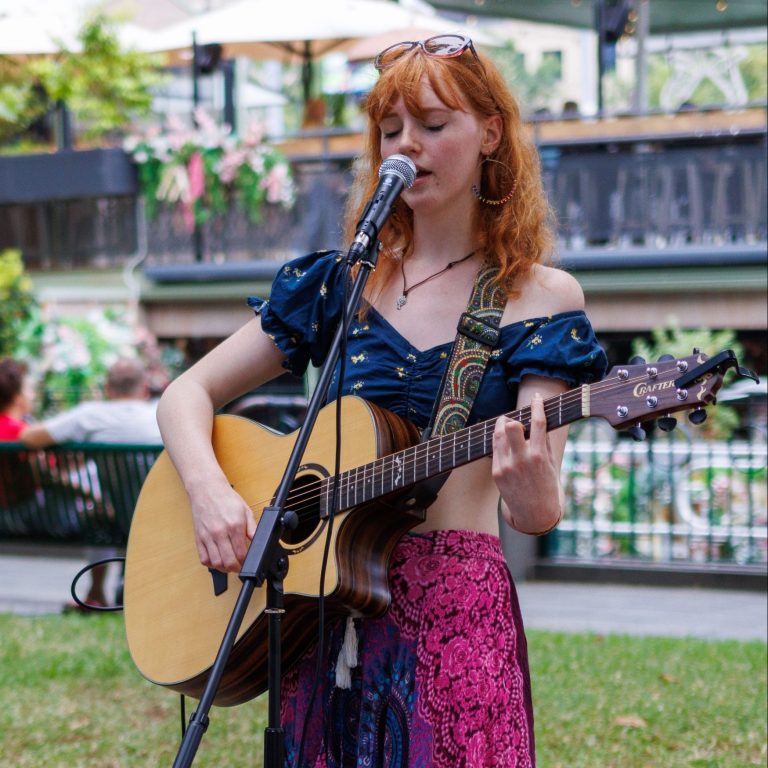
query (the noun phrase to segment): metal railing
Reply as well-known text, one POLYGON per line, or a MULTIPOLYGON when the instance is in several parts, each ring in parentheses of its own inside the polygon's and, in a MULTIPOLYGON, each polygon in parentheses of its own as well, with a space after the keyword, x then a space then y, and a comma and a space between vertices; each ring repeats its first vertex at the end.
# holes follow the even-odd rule
POLYGON ((692 435, 681 425, 673 433, 656 433, 645 442, 636 442, 614 431, 603 422, 593 419, 573 428, 564 457, 563 477, 567 500, 566 513, 548 548, 548 556, 590 560, 629 560, 639 562, 703 564, 764 565, 768 560, 767 451, 764 430, 749 430, 749 439, 726 441, 707 440, 692 435))
MULTIPOLYGON (((768 236, 766 166, 766 130, 681 139, 647 137, 597 141, 547 141, 539 144, 544 184, 557 219, 561 250, 577 257, 584 248, 608 248, 620 253, 632 248, 647 251, 681 248, 717 249, 730 244, 764 244, 768 236)), ((139 229, 146 225, 147 265, 184 264, 197 259, 192 235, 180 211, 161 207, 157 218, 146 221, 134 195, 67 199, 14 200, 10 192, 0 200, 0 248, 21 248, 27 267, 33 270, 61 270, 115 267, 131 259, 140 247, 139 229)), ((297 191, 296 205, 290 210, 265 206, 263 219, 256 224, 234 206, 203 225, 204 260, 213 263, 276 260, 320 248, 343 247, 342 223, 343 209, 350 186, 354 154, 348 150, 332 152, 324 145, 318 154, 291 156, 297 191)))

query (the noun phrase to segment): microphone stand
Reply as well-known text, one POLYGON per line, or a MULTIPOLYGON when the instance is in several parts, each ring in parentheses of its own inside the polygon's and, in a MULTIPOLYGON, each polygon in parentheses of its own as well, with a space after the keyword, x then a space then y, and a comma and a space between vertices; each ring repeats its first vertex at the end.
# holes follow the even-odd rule
POLYGON ((286 501, 322 404, 326 397, 342 345, 371 271, 375 268, 381 242, 366 239, 365 248, 357 240, 347 253, 346 262, 349 267, 359 258, 360 267, 347 304, 346 321, 339 324, 298 434, 273 503, 264 509, 239 575, 243 584, 196 710, 192 713, 172 768, 187 768, 191 766, 204 733, 209 723, 208 715, 254 589, 267 581, 266 612, 268 616, 268 723, 265 733, 265 768, 284 768, 284 732, 280 723, 281 643, 280 634, 283 609, 283 583, 288 571, 288 555, 279 542, 285 528, 294 529, 299 522, 295 512, 285 509, 286 501))

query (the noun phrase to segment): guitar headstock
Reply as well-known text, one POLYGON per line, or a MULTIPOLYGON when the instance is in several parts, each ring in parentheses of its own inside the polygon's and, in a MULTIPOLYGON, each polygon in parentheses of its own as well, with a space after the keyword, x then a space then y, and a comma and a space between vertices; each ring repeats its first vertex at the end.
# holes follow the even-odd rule
POLYGON ((711 357, 695 349, 693 355, 683 358, 664 356, 654 363, 632 361, 630 365, 614 366, 603 380, 590 386, 590 415, 604 417, 614 428, 623 429, 662 416, 673 428, 674 420, 669 418, 669 414, 684 410, 691 411, 689 418, 695 423, 702 423, 706 417, 705 407, 715 403, 717 393, 722 385, 725 371, 734 366, 740 375, 756 379, 753 373, 739 367, 733 351, 727 350, 711 357))

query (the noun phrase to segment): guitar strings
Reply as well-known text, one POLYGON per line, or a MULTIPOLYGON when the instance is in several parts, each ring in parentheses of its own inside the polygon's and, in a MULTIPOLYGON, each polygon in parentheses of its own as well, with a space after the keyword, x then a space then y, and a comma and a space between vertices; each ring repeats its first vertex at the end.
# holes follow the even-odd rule
MULTIPOLYGON (((341 472, 340 492, 346 484, 348 491, 351 481, 343 476, 353 471, 358 471, 377 462, 383 462, 392 455, 413 453, 412 457, 405 456, 401 469, 404 475, 419 462, 429 458, 430 448, 455 436, 455 435, 443 435, 401 450, 388 456, 380 457, 370 463, 341 472)), ((324 485, 330 486, 330 482, 333 478, 329 476, 303 485, 294 493, 288 493, 289 510, 296 512, 301 521, 302 513, 311 512, 314 517, 314 508, 320 504, 321 494, 324 485)), ((546 418, 559 414, 582 401, 582 388, 578 387, 544 401, 544 410, 546 418)), ((484 445, 488 438, 488 428, 494 425, 498 416, 494 418, 472 425, 466 429, 467 453, 484 445)), ((606 394, 615 389, 620 389, 645 380, 647 376, 643 375, 635 378, 620 379, 616 376, 589 385, 590 395, 606 394)), ((522 422, 526 427, 530 426, 532 408, 528 405, 504 415, 522 422)), ((261 510, 271 500, 264 500, 248 506, 254 511, 261 510)), ((446 447, 452 453, 455 449, 455 441, 453 446, 447 445, 440 449, 441 454, 446 447)), ((655 381, 663 380, 661 373, 655 381)), ((676 376, 680 373, 675 371, 676 376)))
MULTIPOLYGON (((330 478, 319 478, 316 482, 304 485, 299 492, 288 496, 292 504, 290 508, 298 514, 300 519, 303 512, 311 511, 315 504, 319 505, 321 487, 329 485, 330 478), (306 501, 312 502, 311 506, 298 506, 306 501)), ((581 388, 577 388, 545 401, 545 414, 549 416, 564 410, 582 399, 581 388)), ((488 428, 495 423, 496 418, 467 427, 467 451, 485 444, 488 438, 488 428)), ((414 463, 424 460, 425 456, 429 457, 430 441, 395 452, 403 455, 404 462, 402 469, 404 473, 411 469, 414 463), (410 452, 413 457, 406 456, 410 452)), ((590 385, 590 392, 595 395, 617 388, 613 377, 590 385)), ((530 405, 523 408, 506 414, 529 426, 531 413, 530 405)), ((352 481, 344 477, 349 472, 359 470, 364 467, 356 467, 341 474, 340 488, 346 484, 348 491, 352 481)), ((617 380, 621 388, 646 379, 641 376, 634 379, 617 380)), ((385 460, 389 457, 385 456, 374 460, 366 467, 385 460)), ((443 442, 446 436, 434 438, 435 443, 443 442)), ((262 505, 254 505, 252 509, 261 509, 262 505)), ((446 446, 452 452, 454 447, 446 446)))

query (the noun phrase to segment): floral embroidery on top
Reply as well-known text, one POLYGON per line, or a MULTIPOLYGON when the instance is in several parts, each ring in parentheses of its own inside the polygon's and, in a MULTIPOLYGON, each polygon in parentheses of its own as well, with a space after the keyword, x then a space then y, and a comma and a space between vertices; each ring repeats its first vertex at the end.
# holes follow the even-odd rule
POLYGON ((541 334, 536 334, 530 338, 527 345, 530 349, 541 344, 543 340, 541 334))
MULTIPOLYGON (((608 365, 583 311, 574 311, 546 317, 530 317, 501 326, 498 352, 494 351, 482 380, 472 414, 473 423, 513 409, 520 380, 527 374, 560 379, 571 385, 599 380, 608 365), (571 334, 574 327, 581 340, 577 342, 571 334)), ((418 350, 371 306, 366 318, 352 317, 343 388, 346 393, 363 395, 371 401, 413 421, 419 429, 427 426, 451 350, 450 342, 418 350)), ((283 367, 301 376, 309 364, 319 364, 326 358, 341 312, 346 275, 337 251, 319 255, 311 254, 284 265, 272 287, 269 304, 249 296, 249 304, 262 317, 262 326, 285 356, 283 367)))
POLYGON ((358 355, 353 355, 350 357, 351 361, 353 364, 357 364, 366 360, 366 354, 367 353, 363 352, 358 355))
POLYGON ((579 337, 577 329, 575 327, 571 329, 570 334, 571 338, 575 341, 580 342, 583 340, 579 337))

